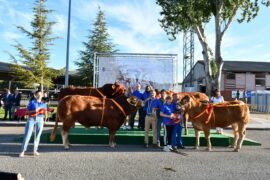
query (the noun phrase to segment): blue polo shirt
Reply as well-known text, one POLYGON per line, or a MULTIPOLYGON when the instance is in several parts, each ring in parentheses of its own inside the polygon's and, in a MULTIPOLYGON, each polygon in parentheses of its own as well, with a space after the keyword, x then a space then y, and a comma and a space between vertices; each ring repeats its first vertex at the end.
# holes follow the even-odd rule
POLYGON ((145 91, 142 95, 142 100, 145 100, 150 97, 150 90, 149 92, 145 91))
MULTIPOLYGON (((170 105, 166 103, 165 103, 162 108, 161 111, 162 112, 164 113, 162 114, 170 115, 171 115, 171 114, 176 112, 175 104, 173 103, 170 104, 170 105)), ((166 125, 174 125, 174 124, 171 118, 165 117, 163 117, 163 123, 166 125)))
POLYGON ((136 98, 142 99, 142 93, 140 91, 136 90, 132 93, 132 95, 138 97, 136 98))
MULTIPOLYGON (((30 101, 27 107, 27 110, 32 111, 36 110, 38 108, 43 108, 47 110, 47 104, 42 101, 40 103, 35 99, 31 101, 30 101)), ((38 117, 44 117, 44 116, 43 114, 39 114, 38 117)), ((34 113, 29 113, 32 114, 36 114, 34 113)))
POLYGON ((152 113, 153 108, 161 108, 162 106, 161 101, 160 103, 159 99, 155 98, 154 100, 151 99, 146 102, 143 108, 143 109, 146 113, 147 115, 151 115, 152 113))

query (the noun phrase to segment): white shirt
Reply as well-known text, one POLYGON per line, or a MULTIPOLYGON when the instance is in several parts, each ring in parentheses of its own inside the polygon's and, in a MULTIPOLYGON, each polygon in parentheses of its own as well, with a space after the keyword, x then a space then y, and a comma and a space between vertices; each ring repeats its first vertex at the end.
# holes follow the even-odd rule
POLYGON ((216 97, 211 97, 211 100, 214 104, 223 102, 224 100, 223 96, 219 96, 218 98, 216 97))

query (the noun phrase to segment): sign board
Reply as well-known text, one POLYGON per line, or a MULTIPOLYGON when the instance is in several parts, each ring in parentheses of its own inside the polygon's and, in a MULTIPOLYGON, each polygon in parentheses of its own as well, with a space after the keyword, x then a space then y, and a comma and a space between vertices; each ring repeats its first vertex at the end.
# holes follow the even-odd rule
POLYGON ((99 87, 103 86, 104 84, 111 83, 118 81, 127 88, 134 88, 138 82, 142 85, 142 90, 146 85, 150 85, 157 89, 175 90, 177 83, 178 83, 177 78, 177 60, 176 56, 167 56, 161 55, 149 56, 145 55, 141 56, 131 55, 125 55, 117 54, 112 56, 101 56, 103 55, 97 57, 97 72, 98 76, 97 81, 99 87))

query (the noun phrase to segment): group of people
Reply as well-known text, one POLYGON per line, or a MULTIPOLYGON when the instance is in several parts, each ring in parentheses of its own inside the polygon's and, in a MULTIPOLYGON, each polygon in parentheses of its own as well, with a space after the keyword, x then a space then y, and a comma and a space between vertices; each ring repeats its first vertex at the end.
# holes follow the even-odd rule
POLYGON ((128 129, 134 129, 134 120, 138 112, 139 116, 138 128, 145 132, 145 147, 148 148, 149 146, 149 131, 152 126, 153 140, 153 148, 160 148, 160 133, 163 123, 164 129, 164 151, 168 151, 175 150, 178 148, 184 149, 181 136, 182 132, 183 116, 183 112, 182 112, 176 108, 176 103, 179 101, 178 94, 173 94, 173 96, 168 96, 165 90, 158 91, 153 89, 150 85, 146 86, 145 91, 141 93, 141 85, 137 83, 136 88, 133 92, 129 89, 128 93, 144 101, 144 106, 137 111, 131 114, 129 120, 129 125, 128 129))
POLYGON ((3 103, 3 107, 5 112, 3 120, 8 120, 6 119, 12 120, 16 120, 17 116, 16 118, 15 114, 18 109, 20 109, 21 95, 18 90, 15 90, 13 95, 9 89, 6 89, 4 94, 2 95, 1 95, 0 99, 3 103))
MULTIPOLYGON (((172 96, 168 96, 165 90, 160 90, 162 91, 155 90, 150 86, 146 86, 145 91, 141 93, 141 85, 137 84, 134 92, 130 87, 127 95, 132 95, 144 101, 145 105, 137 111, 131 114, 129 118, 129 126, 125 126, 126 129, 134 129, 134 120, 138 112, 139 116, 138 128, 145 132, 145 147, 148 148, 149 146, 149 133, 150 127, 152 127, 153 139, 153 148, 160 148, 160 134, 163 124, 164 132, 164 146, 163 150, 167 152, 168 151, 179 149, 184 149, 185 147, 183 146, 182 139, 183 118, 184 112, 181 110, 177 109, 177 103, 179 100, 178 94, 175 92, 172 96)), ((221 103, 225 100, 221 95, 219 90, 215 90, 213 95, 210 99, 212 103, 221 103)), ((217 133, 222 134, 224 130, 221 128, 217 128, 217 133)))

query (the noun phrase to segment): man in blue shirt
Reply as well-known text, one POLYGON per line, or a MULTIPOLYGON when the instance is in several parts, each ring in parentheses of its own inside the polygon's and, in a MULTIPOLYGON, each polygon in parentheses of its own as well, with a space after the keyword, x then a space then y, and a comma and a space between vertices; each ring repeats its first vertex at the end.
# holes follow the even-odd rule
MULTIPOLYGON (((132 95, 137 97, 137 98, 141 100, 142 98, 142 93, 140 92, 141 88, 141 85, 139 84, 136 85, 136 90, 132 92, 132 95)), ((130 117, 129 125, 132 130, 134 126, 134 120, 136 116, 137 112, 138 111, 136 111, 132 113, 130 117)), ((140 123, 140 119, 142 118, 143 109, 141 108, 138 110, 139 114, 139 121, 140 123)))
POLYGON ((24 158, 24 154, 27 149, 28 144, 30 140, 34 127, 35 126, 36 127, 35 131, 34 146, 33 155, 37 156, 40 154, 37 152, 40 139, 40 137, 42 133, 44 122, 47 116, 47 104, 42 101, 43 94, 41 91, 37 91, 35 94, 36 99, 35 99, 31 101, 30 102, 27 108, 28 119, 26 123, 25 128, 24 140, 22 144, 22 151, 19 156, 24 158))
POLYGON ((13 119, 12 118, 11 109, 12 109, 13 101, 13 95, 11 94, 9 89, 6 89, 6 94, 4 94, 3 99, 4 104, 4 108, 5 112, 4 119, 5 120, 7 119, 7 115, 9 115, 9 120, 13 119))
POLYGON ((160 93, 161 97, 159 99, 161 108, 160 106, 160 108, 156 110, 157 120, 157 141, 159 147, 160 145, 160 137, 161 125, 163 121, 163 117, 160 116, 160 113, 163 106, 166 102, 166 92, 164 89, 160 91, 160 93))
MULTIPOLYGON (((145 89, 145 91, 142 95, 142 100, 144 101, 150 97, 150 93, 151 87, 150 85, 147 85, 145 89)), ((140 127, 143 131, 145 127, 145 121, 146 113, 143 109, 142 114, 142 118, 139 119, 139 129, 140 127)))
POLYGON ((155 112, 157 108, 161 109, 161 104, 159 100, 154 96, 156 96, 156 92, 153 90, 151 90, 150 93, 150 97, 145 100, 145 104, 143 108, 146 113, 145 124, 145 147, 148 148, 149 143, 149 139, 148 135, 150 127, 151 126, 152 126, 153 138, 153 148, 158 148, 157 141, 157 121, 156 112, 155 112))

